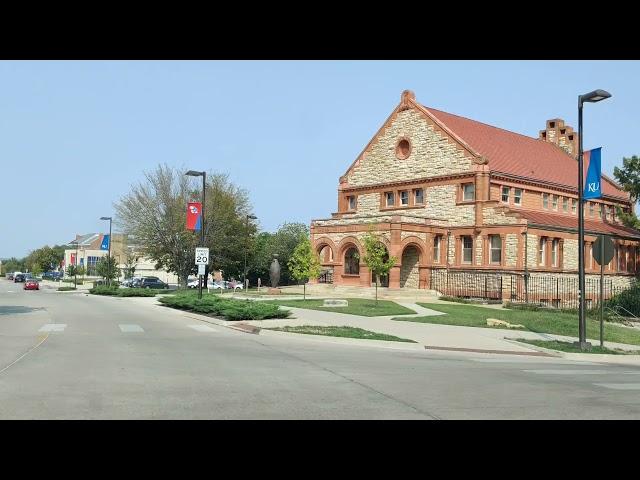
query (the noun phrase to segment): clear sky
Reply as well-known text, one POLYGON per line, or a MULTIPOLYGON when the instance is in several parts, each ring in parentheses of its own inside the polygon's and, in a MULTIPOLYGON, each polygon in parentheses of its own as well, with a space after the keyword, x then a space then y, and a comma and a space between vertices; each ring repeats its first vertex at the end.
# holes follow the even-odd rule
POLYGON ((603 146, 603 170, 610 174, 624 156, 639 155, 640 61, 161 61, 0 61, 0 161, 3 190, 0 202, 0 258, 26 255, 32 248, 71 241, 77 233, 108 232, 108 224, 98 218, 113 215, 113 203, 159 162, 188 169, 227 172, 235 184, 247 188, 262 229, 272 231, 285 221, 309 222, 315 218, 326 218, 337 209, 337 181, 399 102, 401 91, 412 89, 419 103, 537 138, 547 119, 560 117, 577 130, 577 95, 600 87, 613 93, 611 100, 585 106, 585 149, 603 146))

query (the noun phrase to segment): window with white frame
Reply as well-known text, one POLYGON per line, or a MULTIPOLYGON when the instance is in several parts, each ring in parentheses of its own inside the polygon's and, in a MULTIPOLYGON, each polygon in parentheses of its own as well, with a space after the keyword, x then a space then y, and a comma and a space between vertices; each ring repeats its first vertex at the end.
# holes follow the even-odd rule
POLYGON ((424 204, 424 190, 421 188, 414 190, 414 204, 418 205, 420 204, 424 204))
POLYGON ((436 235, 434 236, 433 255, 433 262, 435 263, 439 263, 440 261, 440 252, 443 235, 436 235))
POLYGON ((547 193, 543 193, 542 196, 543 203, 543 207, 544 209, 548 209, 549 207, 549 194, 547 193))
POLYGON ((490 264, 501 264, 502 256, 502 240, 500 235, 489 235, 490 253, 490 264))
POLYGON ((351 211, 356 210, 357 201, 355 196, 348 196, 348 209, 351 211))
POLYGON ((592 217, 594 216, 594 204, 593 202, 589 202, 589 216, 592 217))
POLYGON ((557 195, 553 195, 552 200, 552 207, 554 210, 558 210, 558 202, 559 196, 557 195))
POLYGON ((577 214, 577 203, 578 203, 576 199, 572 199, 572 214, 577 214))
POLYGON ((501 195, 501 201, 504 203, 509 203, 510 192, 511 188, 507 186, 503 186, 502 188, 501 195))
POLYGON ((471 236, 461 236, 462 254, 462 263, 471 264, 473 259, 473 240, 471 236))
POLYGON ((408 191, 401 191, 400 194, 400 202, 402 206, 408 206, 409 204, 409 195, 408 191))
POLYGON ((563 207, 563 211, 564 213, 568 213, 569 209, 569 200, 567 197, 563 197, 562 203, 563 207))
POLYGON ((547 238, 545 237, 541 237, 539 241, 538 258, 538 265, 540 266, 544 266, 546 262, 546 250, 547 238))
POLYGON ((522 189, 515 188, 514 191, 514 205, 521 205, 522 203, 522 189))
POLYGON ((463 201, 473 201, 475 198, 475 187, 474 183, 467 183, 462 185, 463 195, 463 201))
POLYGON ((552 266, 557 267, 559 258, 558 256, 559 244, 559 239, 555 238, 552 240, 551 251, 551 262, 552 266))
POLYGON ((386 201, 385 205, 388 207, 394 206, 395 204, 395 199, 394 192, 386 192, 385 195, 386 201))

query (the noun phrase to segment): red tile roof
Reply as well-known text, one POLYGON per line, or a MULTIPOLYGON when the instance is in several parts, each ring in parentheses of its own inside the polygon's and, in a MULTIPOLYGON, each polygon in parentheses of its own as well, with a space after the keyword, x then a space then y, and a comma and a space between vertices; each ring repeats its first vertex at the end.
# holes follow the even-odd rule
MULTIPOLYGON (((476 121, 423 106, 425 110, 456 135, 462 139, 471 149, 482 156, 487 158, 489 167, 493 172, 519 176, 535 180, 549 182, 569 187, 577 190, 577 161, 554 144, 492 126, 476 121)), ((603 194, 628 200, 629 195, 615 186, 611 181, 604 180, 603 185, 603 194)))
MULTIPOLYGON (((572 229, 578 231, 578 217, 523 210, 524 211, 516 211, 531 224, 572 229)), ((640 238, 640 232, 630 228, 620 225, 590 220, 584 219, 585 231, 589 233, 601 233, 629 237, 640 238)))

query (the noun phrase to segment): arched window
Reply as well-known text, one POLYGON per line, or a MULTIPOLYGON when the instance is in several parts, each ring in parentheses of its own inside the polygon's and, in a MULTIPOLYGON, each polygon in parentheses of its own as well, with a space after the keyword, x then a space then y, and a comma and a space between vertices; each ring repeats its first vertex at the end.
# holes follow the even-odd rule
POLYGON ((344 273, 348 274, 359 275, 359 261, 360 259, 358 251, 355 247, 352 247, 347 250, 345 254, 344 267, 344 273))

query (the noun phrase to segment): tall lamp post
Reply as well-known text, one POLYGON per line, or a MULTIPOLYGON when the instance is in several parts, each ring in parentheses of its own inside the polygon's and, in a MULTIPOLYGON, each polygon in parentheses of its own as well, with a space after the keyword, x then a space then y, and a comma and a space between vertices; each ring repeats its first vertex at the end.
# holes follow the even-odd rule
MULTIPOLYGON (((202 175, 202 195, 201 218, 201 231, 200 246, 203 247, 205 246, 205 239, 204 235, 205 227, 205 203, 206 195, 205 197, 206 181, 206 172, 204 171, 199 172, 199 171, 190 170, 184 175, 197 177, 202 175)), ((202 275, 199 275, 199 298, 202 298, 202 284, 203 282, 202 275)))
POLYGON ((248 243, 249 233, 248 229, 248 225, 249 219, 254 220, 258 218, 254 215, 247 214, 246 217, 246 229, 245 227, 246 235, 245 247, 244 264, 244 268, 243 273, 244 271, 243 283, 247 293, 248 293, 248 288, 246 276, 247 276, 247 261, 248 243))
POLYGON ((77 290, 77 273, 78 253, 78 241, 77 239, 71 243, 75 243, 76 247, 76 255, 74 265, 74 286, 77 290))
POLYGON ((112 217, 101 217, 100 220, 108 220, 109 222, 109 232, 108 251, 108 255, 107 282, 108 286, 110 286, 111 278, 110 279, 111 269, 111 258, 110 251, 111 253, 112 234, 111 236, 112 230, 112 217))
POLYGON ((578 139, 579 143, 578 166, 578 224, 579 230, 578 234, 579 274, 579 338, 578 345, 581 350, 589 350, 592 345, 586 341, 585 296, 585 270, 584 247, 584 182, 583 159, 583 134, 582 129, 583 119, 583 103, 593 103, 601 101, 612 96, 610 93, 599 89, 588 93, 578 96, 578 139))

